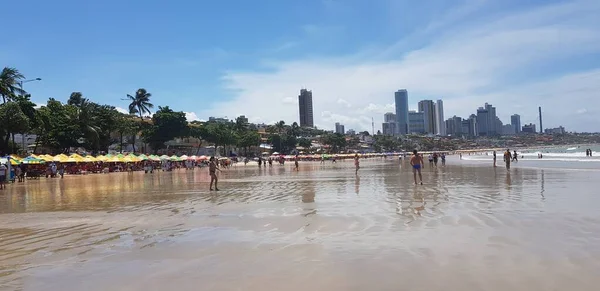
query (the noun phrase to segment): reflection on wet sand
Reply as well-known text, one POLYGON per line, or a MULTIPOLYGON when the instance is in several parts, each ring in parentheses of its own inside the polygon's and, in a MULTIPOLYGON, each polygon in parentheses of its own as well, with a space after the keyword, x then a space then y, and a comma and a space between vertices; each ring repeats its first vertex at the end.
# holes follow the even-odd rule
POLYGON ((209 177, 205 171, 180 171, 150 174, 124 174, 94 175, 35 181, 27 181, 27 185, 13 185, 0 195, 0 290, 238 290, 368 290, 472 289, 477 290, 595 290, 600 282, 596 274, 600 266, 600 219, 595 182, 600 176, 598 171, 569 171, 513 168, 509 174, 504 169, 468 164, 456 166, 450 158, 447 165, 424 169, 424 186, 413 186, 410 168, 395 161, 363 161, 357 178, 352 162, 332 164, 303 163, 298 173, 287 166, 233 168, 221 174, 220 192, 208 192, 209 177))

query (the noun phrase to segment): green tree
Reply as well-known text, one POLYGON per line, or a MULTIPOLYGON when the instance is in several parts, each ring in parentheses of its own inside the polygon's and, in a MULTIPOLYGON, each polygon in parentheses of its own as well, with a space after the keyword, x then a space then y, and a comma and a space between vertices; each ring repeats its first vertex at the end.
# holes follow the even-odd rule
POLYGON ((85 98, 83 98, 83 94, 80 92, 72 92, 67 102, 68 105, 72 105, 75 106, 80 107, 83 102, 84 102, 85 98))
POLYGON ((78 114, 76 106, 64 105, 60 102, 50 97, 46 105, 37 110, 36 117, 39 123, 36 133, 38 134, 36 145, 40 142, 44 146, 51 148, 55 152, 67 152, 70 147, 79 146, 79 139, 81 135, 80 125, 73 121, 78 114))
POLYGON ((186 136, 189 132, 188 126, 185 114, 184 112, 175 112, 167 106, 163 107, 159 106, 159 110, 152 116, 152 125, 143 130, 142 139, 147 143, 156 151, 165 147, 165 143, 175 138, 186 136))
MULTIPOLYGON (((136 92, 134 96, 127 94, 128 99, 132 102, 129 105, 129 114, 139 114, 140 120, 141 121, 140 126, 140 131, 142 128, 144 123, 143 116, 145 114, 151 114, 151 109, 155 106, 150 102, 150 98, 152 95, 143 88, 139 88, 136 92)), ((134 152, 136 151, 135 146, 135 142, 137 131, 132 137, 133 142, 132 143, 134 152)), ((151 131, 153 129, 149 128, 147 129, 151 131)))
POLYGON ((198 147, 196 151, 196 154, 198 154, 203 143, 207 135, 206 129, 206 125, 199 123, 201 122, 192 122, 192 123, 188 125, 188 135, 191 137, 196 138, 199 140, 198 147))
POLYGON ((17 69, 9 67, 5 67, 0 73, 0 94, 2 97, 4 103, 11 100, 16 96, 25 94, 25 92, 20 85, 24 78, 24 76, 17 69))
POLYGON ((346 146, 347 142, 346 141, 345 136, 339 133, 328 133, 330 134, 326 134, 321 137, 321 143, 325 144, 330 146, 330 149, 332 153, 337 153, 342 150, 346 146))
POLYGON ((218 147, 221 146, 225 147, 236 143, 235 132, 233 127, 229 123, 211 122, 207 122, 206 127, 205 140, 208 142, 213 144, 215 148, 215 154, 219 153, 218 152, 218 147))
POLYGON ((20 107, 17 103, 13 102, 8 102, 0 105, 0 131, 5 137, 2 143, 2 147, 0 150, 5 152, 10 153, 14 152, 14 142, 13 147, 9 147, 9 144, 11 133, 23 133, 27 131, 29 125, 29 121, 27 117, 22 111, 20 107))
POLYGON ((244 149, 245 153, 246 157, 247 156, 248 148, 249 148, 260 145, 260 135, 258 132, 254 131, 246 131, 244 132, 243 132, 237 136, 237 146, 240 148, 244 149))
POLYGON ((310 139, 306 138, 299 138, 298 141, 298 145, 304 148, 309 149, 312 145, 312 141, 310 139))

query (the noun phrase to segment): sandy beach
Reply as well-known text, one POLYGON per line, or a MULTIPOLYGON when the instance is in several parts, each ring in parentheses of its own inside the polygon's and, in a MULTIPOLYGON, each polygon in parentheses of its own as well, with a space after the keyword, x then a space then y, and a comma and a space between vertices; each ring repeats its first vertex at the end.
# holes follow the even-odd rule
POLYGON ((171 172, 71 176, 60 179, 29 181, 24 185, 12 185, 0 194, 0 290, 466 290, 597 290, 600 283, 597 274, 600 269, 600 215, 597 188, 600 172, 597 167, 561 166, 555 167, 535 161, 516 164, 508 173, 500 161, 495 169, 486 159, 461 161, 450 156, 447 165, 423 169, 424 186, 413 186, 410 166, 393 159, 362 160, 359 175, 355 177, 353 161, 319 163, 301 162, 299 172, 293 171, 293 163, 264 168, 244 166, 224 170, 220 175, 220 192, 208 191, 208 169, 182 170, 171 172))

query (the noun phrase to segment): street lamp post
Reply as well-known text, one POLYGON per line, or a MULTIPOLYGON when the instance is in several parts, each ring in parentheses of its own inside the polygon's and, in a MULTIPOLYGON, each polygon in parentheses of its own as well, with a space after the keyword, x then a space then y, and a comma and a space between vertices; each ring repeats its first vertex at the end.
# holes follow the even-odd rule
MULTIPOLYGON (((24 93, 23 88, 23 84, 26 83, 37 81, 41 81, 43 79, 39 78, 35 78, 35 79, 24 80, 19 82, 20 89, 23 91, 23 95, 24 93)), ((25 133, 22 133, 22 146, 23 154, 27 155, 26 154, 25 143, 25 133)), ((14 143, 14 132, 13 134, 13 145, 14 143)))

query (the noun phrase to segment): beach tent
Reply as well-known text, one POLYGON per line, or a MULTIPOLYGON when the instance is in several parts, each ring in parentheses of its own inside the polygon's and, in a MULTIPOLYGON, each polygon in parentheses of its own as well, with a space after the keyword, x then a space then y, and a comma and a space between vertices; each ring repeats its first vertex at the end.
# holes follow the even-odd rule
POLYGON ((27 157, 22 160, 21 159, 21 163, 26 164, 43 164, 46 162, 42 159, 40 159, 36 157, 30 156, 28 157, 27 157))

